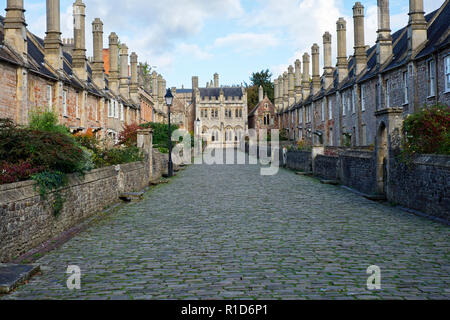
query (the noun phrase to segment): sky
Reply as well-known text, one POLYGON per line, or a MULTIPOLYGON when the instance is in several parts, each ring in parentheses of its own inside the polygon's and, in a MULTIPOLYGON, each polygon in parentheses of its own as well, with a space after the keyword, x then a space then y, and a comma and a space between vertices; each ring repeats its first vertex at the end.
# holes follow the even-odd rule
MULTIPOLYGON (((304 52, 311 54, 311 46, 316 42, 321 48, 321 66, 323 61, 322 36, 325 31, 332 33, 333 64, 336 56, 336 22, 339 17, 344 17, 347 21, 347 55, 353 54, 353 30, 352 7, 356 1, 344 0, 145 0, 84 0, 86 7, 86 33, 87 55, 92 56, 92 21, 98 17, 104 22, 104 47, 108 48, 108 35, 112 32, 116 32, 122 43, 126 43, 130 52, 136 52, 141 62, 147 62, 167 80, 167 86, 191 88, 191 76, 199 76, 200 86, 205 86, 206 82, 212 80, 214 72, 220 73, 220 85, 238 85, 249 80, 251 73, 267 69, 273 73, 274 78, 283 73, 297 58, 301 59, 304 52)), ((41 37, 45 37, 46 21, 46 0, 25 0, 25 15, 30 31, 41 37)), ((366 25, 365 34, 366 44, 374 45, 376 40, 377 18, 376 0, 362 0, 366 13, 366 25)), ((391 28, 394 32, 407 24, 409 1, 404 0, 391 1, 391 28)), ((72 0, 61 0, 61 29, 63 38, 73 38, 72 0)), ((424 0, 425 10, 428 13, 440 7, 445 0, 424 0)), ((0 0, 3 10, 6 6, 6 0, 0 0)), ((5 15, 5 11, 1 10, 0 15, 5 15)))

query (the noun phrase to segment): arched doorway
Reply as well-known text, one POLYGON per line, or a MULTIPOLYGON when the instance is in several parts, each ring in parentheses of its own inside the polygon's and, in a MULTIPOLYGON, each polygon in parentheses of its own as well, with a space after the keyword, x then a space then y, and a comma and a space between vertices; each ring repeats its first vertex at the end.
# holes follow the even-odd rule
POLYGON ((388 151, 388 137, 386 125, 382 122, 378 129, 377 136, 377 192, 380 194, 386 194, 387 173, 388 151))

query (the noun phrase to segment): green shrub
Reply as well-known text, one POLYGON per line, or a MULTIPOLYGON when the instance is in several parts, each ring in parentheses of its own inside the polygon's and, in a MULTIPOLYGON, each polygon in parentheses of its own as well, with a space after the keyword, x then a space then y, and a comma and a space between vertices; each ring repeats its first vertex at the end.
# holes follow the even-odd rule
MULTIPOLYGON (((145 124, 141 124, 140 127, 145 128, 152 128, 153 130, 153 145, 156 145, 162 147, 168 148, 168 125, 166 124, 154 123, 147 123, 145 124)), ((178 129, 180 128, 176 125, 171 125, 171 131, 172 133, 178 129)))
POLYGON ((63 125, 58 125, 58 117, 55 113, 51 112, 32 111, 30 114, 30 121, 28 126, 31 130, 38 131, 50 132, 63 134, 70 135, 69 129, 63 125))
POLYGON ((97 168, 115 165, 134 162, 141 161, 143 160, 143 156, 141 150, 136 147, 130 147, 124 148, 114 147, 116 148, 102 150, 93 156, 93 160, 97 168))
POLYGON ((164 147, 158 147, 158 150, 160 153, 167 154, 169 153, 169 149, 164 147))
POLYGON ((60 188, 61 188, 67 185, 68 179, 66 174, 61 172, 55 171, 46 171, 30 176, 36 183, 35 189, 39 191, 40 195, 43 200, 46 200, 50 192, 54 192, 54 196, 55 198, 52 207, 54 216, 57 217, 60 213, 63 207, 65 200, 62 196, 60 188))
POLYGON ((425 108, 418 112, 410 115, 404 122, 403 130, 404 144, 403 142, 404 153, 410 157, 419 154, 441 154, 450 155, 450 107, 445 105, 438 105, 430 108, 425 108))

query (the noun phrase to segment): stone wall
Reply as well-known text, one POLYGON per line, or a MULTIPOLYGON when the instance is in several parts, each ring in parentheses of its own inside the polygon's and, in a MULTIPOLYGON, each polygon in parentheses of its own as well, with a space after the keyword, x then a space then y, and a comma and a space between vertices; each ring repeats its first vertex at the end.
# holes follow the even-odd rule
POLYGON ((360 192, 371 195, 376 193, 376 165, 374 152, 354 151, 345 151, 339 155, 339 162, 340 162, 338 175, 340 180, 343 185, 350 187, 360 192))
POLYGON ((54 198, 54 193, 49 194, 47 201, 42 201, 35 187, 35 181, 28 181, 4 185, 0 185, 0 262, 7 262, 19 256, 66 231, 91 216, 117 201, 121 192, 130 192, 143 189, 148 183, 148 174, 145 168, 144 162, 138 162, 94 170, 82 177, 75 175, 70 175, 68 186, 62 189, 62 195, 65 200, 63 208, 59 216, 54 217, 51 205, 54 198))
POLYGON ((339 179, 338 174, 338 170, 339 158, 334 156, 330 156, 318 155, 315 160, 314 163, 314 174, 319 177, 324 179, 333 180, 337 180, 339 179))
POLYGON ((153 170, 152 181, 156 181, 160 179, 163 175, 168 173, 168 154, 164 154, 160 152, 159 151, 158 149, 154 148, 153 151, 153 161, 152 166, 153 164, 153 170))
POLYGON ((450 223, 450 156, 428 155, 424 155, 417 159, 409 166, 404 163, 394 160, 390 162, 389 186, 387 196, 390 201, 399 205, 419 211, 450 223))
POLYGON ((304 172, 312 172, 312 157, 311 152, 305 151, 288 151, 287 154, 286 163, 286 167, 292 169, 296 170, 300 170, 304 172))

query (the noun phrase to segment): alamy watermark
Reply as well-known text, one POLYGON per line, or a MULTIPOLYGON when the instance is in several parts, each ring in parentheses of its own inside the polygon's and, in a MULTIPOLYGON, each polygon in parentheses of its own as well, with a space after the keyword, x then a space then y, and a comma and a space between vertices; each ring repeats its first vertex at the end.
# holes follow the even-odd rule
POLYGON ((81 290, 81 270, 79 266, 74 265, 70 265, 67 267, 66 274, 70 275, 67 280, 66 284, 68 289, 71 290, 81 290))
POLYGON ((272 176, 278 173, 280 165, 280 153, 279 130, 271 130, 269 136, 267 130, 263 129, 259 130, 249 129, 247 134, 231 134, 225 133, 225 139, 219 135, 219 131, 211 129, 201 134, 195 134, 194 139, 194 144, 192 147, 191 135, 185 130, 178 129, 172 133, 172 141, 180 143, 175 145, 172 151, 172 160, 175 165, 185 165, 192 164, 192 155, 194 155, 194 164, 221 165, 243 164, 256 165, 261 165, 260 173, 264 176, 272 176), (248 157, 244 154, 248 152, 248 157))

